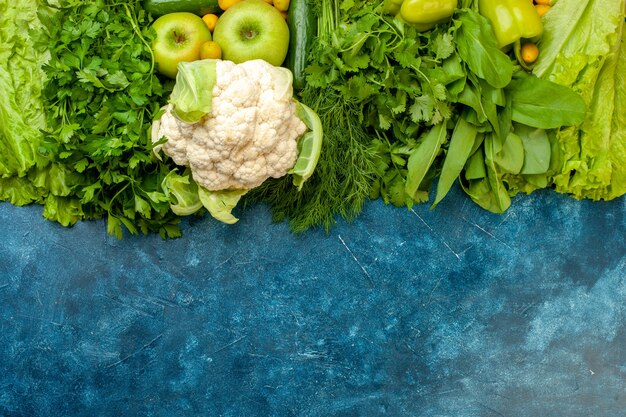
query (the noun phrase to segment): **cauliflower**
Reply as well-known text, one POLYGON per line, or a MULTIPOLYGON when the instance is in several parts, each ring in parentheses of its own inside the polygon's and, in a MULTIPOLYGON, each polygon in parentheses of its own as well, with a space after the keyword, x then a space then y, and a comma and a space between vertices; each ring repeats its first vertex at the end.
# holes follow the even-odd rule
POLYGON ((155 142, 165 136, 166 142, 155 147, 155 152, 162 151, 171 157, 176 164, 190 167, 192 178, 208 191, 230 190, 247 190, 258 186, 269 178, 278 178, 287 174, 298 158, 298 140, 307 130, 305 123, 297 116, 295 103, 292 99, 291 74, 288 70, 274 66, 262 60, 253 60, 238 64, 229 61, 213 60, 208 63, 203 60, 181 66, 177 83, 180 91, 172 93, 172 99, 159 120, 153 124, 152 138, 155 142))

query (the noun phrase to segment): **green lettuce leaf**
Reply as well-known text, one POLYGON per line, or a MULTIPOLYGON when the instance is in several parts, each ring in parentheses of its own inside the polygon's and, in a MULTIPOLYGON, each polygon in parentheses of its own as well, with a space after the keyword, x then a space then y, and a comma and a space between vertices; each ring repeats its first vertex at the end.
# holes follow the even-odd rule
POLYGON ((556 136, 558 146, 553 149, 553 160, 558 162, 557 171, 551 179, 557 191, 569 194, 576 198, 613 199, 626 193, 626 124, 624 91, 626 64, 624 41, 626 4, 623 0, 584 0, 573 2, 558 2, 544 18, 545 33, 540 45, 541 54, 534 68, 535 75, 572 88, 582 96, 588 109, 583 122, 577 126, 559 129, 556 136))
POLYGON ((80 220, 84 218, 84 214, 82 209, 82 205, 79 199, 68 197, 59 197, 51 194, 46 197, 43 207, 43 215, 46 219, 57 222, 66 227, 73 225, 80 220))
MULTIPOLYGON (((38 17, 38 0, 23 0, 22 1, 0 2, 0 87, 0 160, 0 177, 24 176, 31 167, 45 165, 47 159, 39 153, 39 147, 43 136, 40 131, 45 125, 45 117, 41 96, 44 76, 41 67, 48 57, 45 46, 45 35, 38 17)), ((28 189, 19 191, 25 199, 28 189)), ((15 186, 24 181, 14 181, 15 186)), ((31 201, 37 197, 32 195, 31 201)))
POLYGON ((593 74, 599 71, 615 40, 611 39, 623 23, 623 0, 578 0, 576 1, 558 1, 543 18, 544 32, 539 43, 541 53, 533 68, 533 73, 542 78, 546 78, 563 85, 574 85, 582 72, 585 77, 595 78, 593 74))
POLYGON ((23 177, 13 176, 11 177, 0 178, 0 201, 6 201, 14 205, 19 206, 27 205, 31 203, 41 201, 46 194, 45 190, 40 189, 30 182, 29 177, 23 177))
POLYGON ((619 50, 618 49, 619 58, 617 61, 615 72, 615 84, 616 88, 615 103, 615 108, 611 122, 612 130, 612 138, 609 156, 612 165, 611 180, 609 187, 608 198, 617 197, 626 194, 626 29, 623 29, 619 50))

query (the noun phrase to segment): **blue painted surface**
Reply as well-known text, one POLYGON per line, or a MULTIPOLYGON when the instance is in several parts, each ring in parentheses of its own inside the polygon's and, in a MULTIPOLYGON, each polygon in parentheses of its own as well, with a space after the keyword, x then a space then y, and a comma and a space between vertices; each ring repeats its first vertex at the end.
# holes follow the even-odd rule
POLYGON ((456 190, 434 212, 421 205, 408 212, 371 201, 353 224, 341 223, 327 235, 318 230, 294 237, 284 224, 272 224, 265 206, 247 208, 238 224, 226 227, 207 218, 185 220, 183 238, 166 242, 157 237, 128 237, 120 242, 106 235, 104 222, 84 222, 68 230, 41 219, 39 207, 19 208, 0 203, 0 416, 519 416, 626 416, 626 200, 593 203, 576 201, 549 191, 515 199, 512 208, 502 217, 481 211, 456 190))

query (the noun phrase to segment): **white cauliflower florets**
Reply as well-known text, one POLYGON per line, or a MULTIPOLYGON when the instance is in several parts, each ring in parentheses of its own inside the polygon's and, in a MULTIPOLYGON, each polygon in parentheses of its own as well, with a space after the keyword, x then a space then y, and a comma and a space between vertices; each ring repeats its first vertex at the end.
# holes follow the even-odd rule
POLYGON ((153 138, 157 140, 165 135, 167 141, 159 148, 172 158, 176 164, 190 166, 194 179, 198 184, 211 191, 230 189, 250 189, 258 186, 270 177, 277 178, 285 175, 293 166, 297 158, 297 140, 306 130, 306 125, 296 116, 296 106, 292 99, 291 80, 285 69, 275 67, 262 60, 254 60, 238 64, 228 61, 216 61, 216 82, 213 88, 212 111, 195 124, 186 123, 177 119, 172 112, 172 105, 168 105, 159 123, 155 124, 153 138))

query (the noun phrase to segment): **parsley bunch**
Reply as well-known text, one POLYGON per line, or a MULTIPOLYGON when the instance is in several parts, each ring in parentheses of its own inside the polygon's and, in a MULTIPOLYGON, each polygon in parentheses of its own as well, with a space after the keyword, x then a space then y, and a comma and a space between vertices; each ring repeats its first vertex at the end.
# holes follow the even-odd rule
MULTIPOLYGON (((160 187, 162 180, 172 167, 154 158, 149 132, 150 123, 171 91, 171 84, 164 85, 154 73, 154 61, 150 46, 151 37, 148 16, 142 9, 139 1, 121 2, 106 0, 63 0, 56 11, 43 20, 48 30, 50 59, 44 68, 47 78, 43 92, 44 103, 48 109, 43 151, 52 157, 50 172, 62 186, 63 191, 54 196, 58 202, 54 210, 64 210, 73 222, 84 219, 108 217, 108 232, 121 238, 124 226, 132 234, 158 232, 164 237, 177 237, 180 233, 177 225, 178 219, 169 209, 169 200, 160 187)), ((56 217, 56 213, 48 213, 50 217, 56 217)))

